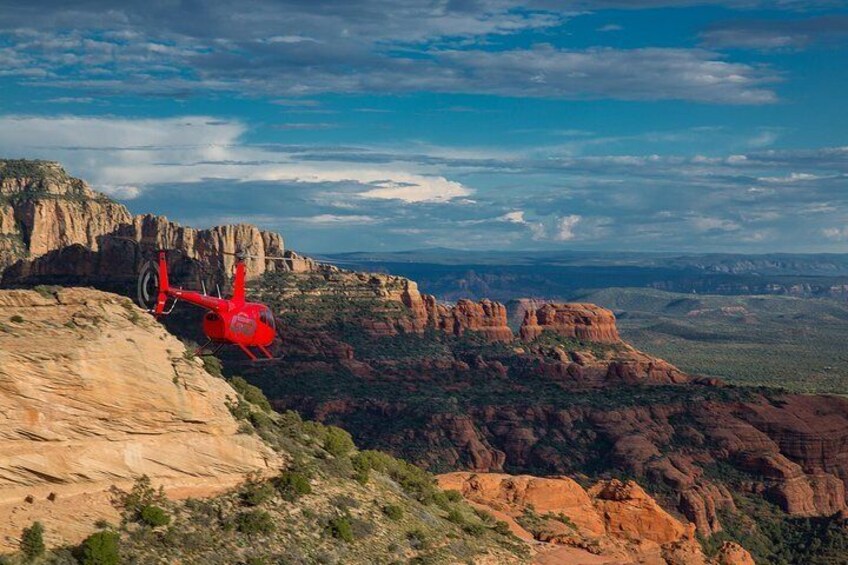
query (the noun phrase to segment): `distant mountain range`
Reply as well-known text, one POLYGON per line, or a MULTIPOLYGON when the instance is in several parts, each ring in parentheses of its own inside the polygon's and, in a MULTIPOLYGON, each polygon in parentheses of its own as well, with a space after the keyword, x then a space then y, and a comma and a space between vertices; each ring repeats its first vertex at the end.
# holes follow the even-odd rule
POLYGON ((848 298, 848 254, 777 254, 755 255, 729 254, 688 254, 564 251, 491 251, 477 252, 435 248, 400 252, 377 253, 373 252, 333 254, 323 257, 347 268, 388 272, 416 279, 423 290, 445 300, 486 297, 503 301, 519 298, 571 299, 587 290, 611 287, 652 288, 677 292, 739 295, 746 294, 771 294, 813 297, 848 298))

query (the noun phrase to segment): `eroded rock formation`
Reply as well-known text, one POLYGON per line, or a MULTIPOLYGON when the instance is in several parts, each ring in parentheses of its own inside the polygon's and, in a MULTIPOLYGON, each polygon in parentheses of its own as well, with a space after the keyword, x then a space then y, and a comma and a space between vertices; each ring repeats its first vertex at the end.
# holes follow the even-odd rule
POLYGON ((484 299, 476 303, 472 301, 463 299, 458 301, 455 306, 447 306, 439 304, 432 305, 428 315, 434 322, 435 327, 456 336, 460 336, 469 331, 477 332, 490 341, 512 341, 514 337, 512 330, 508 327, 506 309, 502 304, 484 299))
POLYGON ((749 553, 735 543, 726 543, 715 560, 707 560, 694 535, 694 525, 681 522, 669 514, 635 482, 614 480, 600 481, 587 491, 568 477, 539 478, 534 476, 487 473, 480 474, 459 472, 440 475, 437 480, 442 488, 459 491, 470 503, 504 521, 515 534, 524 539, 541 541, 548 545, 536 561, 543 563, 567 563, 574 565, 601 563, 707 564, 748 565, 753 563, 749 553))
MULTIPOLYGON (((723 386, 719 380, 690 377, 668 363, 641 352, 622 342, 604 343, 571 339, 577 332, 552 333, 553 339, 514 343, 512 348, 476 349, 465 346, 452 350, 449 341, 434 347, 424 345, 439 339, 423 336, 421 340, 382 340, 403 331, 420 333, 439 319, 432 314, 440 308, 431 297, 422 296, 413 282, 397 277, 342 273, 317 291, 313 282, 305 285, 312 293, 379 296, 386 298, 371 310, 376 322, 360 312, 343 323, 367 328, 374 341, 351 346, 333 327, 350 309, 340 302, 341 313, 328 314, 323 325, 307 325, 294 319, 281 325, 292 360, 269 375, 266 369, 256 379, 270 379, 277 403, 352 429, 361 443, 389 449, 431 469, 467 469, 481 472, 514 469, 540 474, 591 473, 614 468, 674 494, 662 502, 682 513, 706 537, 723 529, 721 513, 738 511, 731 493, 767 498, 794 516, 827 516, 846 510, 845 481, 848 477, 848 401, 834 397, 799 396, 723 386), (298 384, 296 374, 354 375, 356 384, 330 393, 298 384), (405 306, 398 319, 377 316, 399 302, 405 306)), ((594 338, 616 336, 613 316, 600 314, 606 328, 594 338)), ((594 330, 604 325, 582 324, 594 330)))
POLYGON ((51 544, 79 541, 98 517, 116 521, 116 512, 109 502, 108 489, 114 485, 126 489, 143 473, 174 497, 201 496, 216 493, 242 482, 247 472, 275 472, 283 461, 255 436, 238 433, 238 425, 227 407, 227 399, 237 395, 225 381, 207 374, 198 359, 186 359, 184 345, 124 298, 88 289, 63 289, 53 295, 31 291, 0 291, 0 517, 0 551, 13 548, 15 537, 36 518, 42 521, 53 537, 51 544))
POLYGON ((123 223, 129 222, 132 218, 126 208, 93 191, 83 181, 69 177, 58 163, 44 162, 10 162, 0 161, 0 270, 19 259, 42 256, 50 251, 71 245, 78 244, 93 250, 98 250, 98 237, 105 233, 110 233, 123 223), (19 170, 7 167, 8 163, 24 163, 29 166, 19 170))
POLYGON ((521 338, 526 341, 530 341, 538 337, 544 331, 552 331, 564 337, 573 338, 584 341, 613 344, 621 342, 615 323, 615 316, 611 311, 593 304, 571 303, 547 303, 536 309, 527 309, 520 330, 521 338))
POLYGON ((508 327, 506 309, 502 304, 486 300, 475 302, 468 300, 460 300, 454 305, 440 304, 433 296, 422 294, 415 282, 403 277, 378 273, 365 273, 346 271, 330 265, 320 265, 305 275, 301 281, 293 281, 284 287, 275 290, 274 298, 286 300, 297 299, 318 299, 332 297, 366 304, 371 309, 363 314, 358 323, 372 336, 391 336, 400 333, 424 333, 428 328, 440 330, 455 336, 461 336, 468 332, 474 332, 487 340, 508 342, 514 339, 513 331, 508 327))
MULTIPOLYGON (((310 271, 316 263, 285 249, 281 235, 244 224, 221 226, 208 229, 195 229, 181 226, 160 216, 149 215, 133 216, 125 207, 94 191, 82 180, 70 177, 58 163, 31 161, 0 161, 0 271, 4 285, 57 281, 94 283, 124 277, 133 278, 143 255, 130 241, 143 242, 145 250, 160 248, 173 250, 169 258, 176 268, 179 263, 195 263, 192 279, 206 272, 230 274, 235 259, 231 254, 242 248, 254 257, 246 260, 249 277, 257 277, 269 270, 310 271), (265 256, 284 257, 283 261, 267 261, 265 256)), ((223 277, 218 277, 214 282, 223 282, 223 277)))

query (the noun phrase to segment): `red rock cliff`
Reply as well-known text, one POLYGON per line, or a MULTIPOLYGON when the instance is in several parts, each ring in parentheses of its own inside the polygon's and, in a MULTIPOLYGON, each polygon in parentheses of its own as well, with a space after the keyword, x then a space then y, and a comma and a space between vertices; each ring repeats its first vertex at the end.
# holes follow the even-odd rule
POLYGON ((546 478, 507 474, 455 472, 437 476, 441 488, 459 491, 470 504, 504 522, 515 535, 522 539, 545 542, 535 563, 566 563, 577 565, 608 563, 653 563, 657 565, 714 565, 753 565, 750 554, 738 545, 729 542, 722 547, 715 559, 708 559, 694 536, 694 526, 680 521, 665 511, 634 481, 622 482, 616 479, 601 481, 586 491, 572 479, 563 476, 546 478))
POLYGON ((566 337, 570 337, 585 341, 604 343, 619 343, 621 340, 616 327, 615 316, 611 311, 592 304, 574 303, 549 303, 535 310, 527 310, 520 331, 521 338, 526 341, 531 341, 540 335, 545 330, 552 331, 566 337))
POLYGON ((505 306, 501 303, 484 300, 476 303, 470 300, 464 299, 459 301, 452 307, 434 303, 433 299, 429 301, 428 315, 435 327, 457 336, 463 335, 466 331, 473 331, 481 334, 491 341, 512 341, 514 336, 507 322, 507 312, 505 306))

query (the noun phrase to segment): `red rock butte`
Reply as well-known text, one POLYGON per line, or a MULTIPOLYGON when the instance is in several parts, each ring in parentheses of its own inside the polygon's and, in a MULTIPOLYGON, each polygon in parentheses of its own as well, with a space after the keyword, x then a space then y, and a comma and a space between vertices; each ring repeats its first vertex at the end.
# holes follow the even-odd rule
POLYGON ((530 341, 537 338, 545 331, 551 331, 565 337, 586 341, 611 344, 621 342, 613 312, 607 309, 592 304, 580 303, 548 303, 536 309, 526 310, 520 330, 520 335, 523 340, 530 341))

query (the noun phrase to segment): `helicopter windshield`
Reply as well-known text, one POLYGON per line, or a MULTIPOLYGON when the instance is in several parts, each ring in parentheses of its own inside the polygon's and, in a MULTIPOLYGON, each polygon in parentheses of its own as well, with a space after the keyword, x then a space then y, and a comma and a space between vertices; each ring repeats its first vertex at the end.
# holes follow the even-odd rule
POLYGON ((265 308, 260 311, 260 321, 264 324, 268 326, 273 329, 275 328, 275 322, 274 317, 271 312, 268 308, 265 308))

